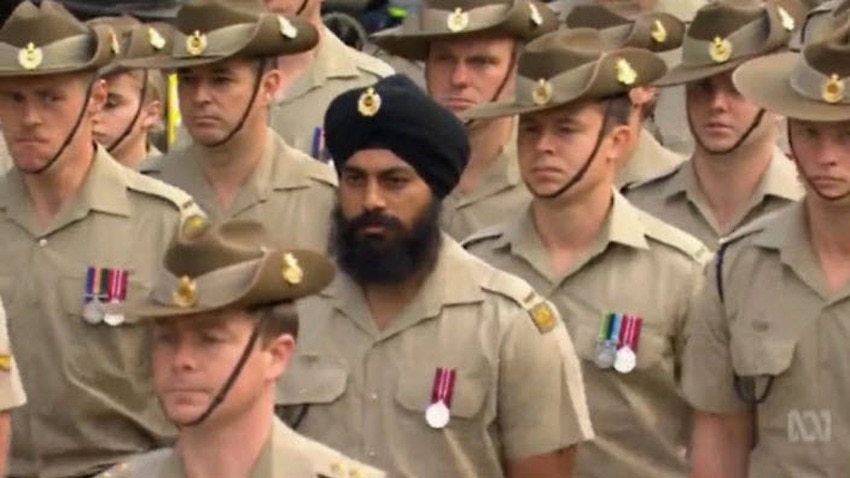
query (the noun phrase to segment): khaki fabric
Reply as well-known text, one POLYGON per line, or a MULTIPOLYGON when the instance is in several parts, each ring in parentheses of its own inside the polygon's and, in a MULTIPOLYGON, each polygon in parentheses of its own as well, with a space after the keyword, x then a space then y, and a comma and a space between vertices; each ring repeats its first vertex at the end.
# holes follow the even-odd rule
POLYGON ((438 262, 410 304, 383 331, 376 328, 361 288, 343 273, 321 296, 300 301, 299 314, 311 320, 302 321, 297 354, 279 385, 278 402, 295 410, 305 405, 309 406, 297 431, 388 472, 393 478, 444 477, 462 478, 505 477, 503 462, 555 451, 593 437, 576 352, 556 311, 552 308, 550 329, 536 327, 530 311, 534 306, 549 308, 527 283, 486 264, 462 250, 458 244, 445 235, 438 262), (429 427, 424 414, 431 401, 435 373, 440 366, 457 370, 449 424, 439 432, 429 427))
POLYGON ((11 156, 8 150, 7 144, 1 133, 0 136, 0 174, 4 174, 13 167, 13 161, 11 156))
POLYGON ((161 446, 175 436, 175 430, 165 421, 149 383, 149 345, 147 329, 138 323, 138 317, 128 315, 123 323, 113 327, 102 322, 93 326, 83 319, 86 277, 88 267, 128 270, 127 300, 146 295, 163 253, 184 217, 199 212, 190 197, 177 189, 122 167, 100 147, 89 171, 77 194, 45 229, 38 226, 21 173, 13 168, 0 183, 0 235, 3 239, 0 249, 0 291, 8 313, 10 339, 15 346, 15 355, 28 396, 28 404, 14 412, 10 476, 65 477, 92 473, 134 454, 161 446))
POLYGON ((685 157, 671 151, 660 144, 646 129, 642 128, 636 149, 624 166, 618 173, 614 185, 619 189, 627 188, 631 185, 653 180, 665 175, 685 161, 685 157))
POLYGON ((703 266, 711 254, 699 241, 635 208, 616 192, 612 208, 597 240, 569 271, 563 274, 555 272, 536 229, 530 208, 519 217, 466 240, 465 247, 492 265, 523 278, 555 305, 564 319, 579 355, 596 439, 580 445, 575 476, 585 478, 686 477, 688 469, 684 451, 689 441, 691 410, 679 391, 678 375, 688 303, 701 285, 703 266), (636 369, 627 375, 611 369, 601 369, 594 362, 602 318, 609 313, 636 314, 644 319, 638 344, 636 369))
POLYGON ((371 85, 381 78, 393 74, 392 68, 380 60, 348 47, 331 32, 325 29, 314 60, 310 67, 293 82, 283 98, 276 102, 271 108, 269 124, 290 146, 327 163, 330 159, 322 138, 325 111, 330 103, 335 97, 348 90, 371 85))
MULTIPOLYGON (((716 250, 724 235, 714 218, 705 196, 697 182, 692 162, 684 161, 681 166, 666 176, 628 188, 624 192, 626 196, 633 204, 666 222, 683 230, 701 240, 710 250, 716 250)), ((770 164, 760 181, 748 206, 746 214, 740 219, 727 236, 758 217, 769 214, 802 197, 803 188, 798 179, 795 165, 777 148, 770 164)))
POLYGON ((747 228, 750 232, 725 248, 722 270, 724 302, 719 298, 716 262, 706 269, 706 287, 694 302, 688 327, 683 370, 684 394, 696 409, 717 413, 756 412, 758 443, 750 458, 750 478, 796 477, 845 477, 850 466, 850 411, 847 406, 850 395, 850 356, 847 345, 850 340, 850 286, 836 293, 829 292, 809 240, 804 205, 798 203, 747 228), (742 377, 743 388, 757 387, 756 399, 763 395, 769 377, 774 377, 769 393, 761 404, 755 407, 742 400, 736 392, 734 375, 742 377))
POLYGON ((137 165, 137 171, 144 175, 157 174, 162 155, 164 154, 153 144, 149 144, 148 149, 148 155, 137 165))
POLYGON ((532 197, 521 178, 518 164, 515 134, 473 190, 463 195, 457 189, 442 201, 441 228, 456 240, 460 241, 473 234, 517 215, 526 207, 532 197))
POLYGON ((26 396, 21 382, 20 375, 17 364, 14 357, 9 339, 6 312, 4 307, 0 303, 0 356, 3 362, 3 367, 0 371, 0 411, 7 411, 20 406, 26 402, 26 396))
POLYGON ((335 173, 329 166, 317 163, 309 157, 286 144, 281 138, 269 130, 264 156, 233 202, 230 211, 225 211, 219 206, 216 193, 206 178, 200 164, 200 150, 194 146, 167 154, 148 174, 187 191, 194 196, 202 209, 207 212, 211 221, 218 222, 228 219, 251 219, 261 222, 275 238, 282 240, 286 247, 304 247, 324 252, 327 244, 337 181, 335 173))
MULTIPOLYGON (((350 459, 336 451, 319 443, 300 436, 280 421, 275 418, 271 434, 248 478, 384 478, 384 473, 350 459)), ((180 457, 174 449, 162 449, 136 457, 101 474, 96 478, 186 478, 180 457)))

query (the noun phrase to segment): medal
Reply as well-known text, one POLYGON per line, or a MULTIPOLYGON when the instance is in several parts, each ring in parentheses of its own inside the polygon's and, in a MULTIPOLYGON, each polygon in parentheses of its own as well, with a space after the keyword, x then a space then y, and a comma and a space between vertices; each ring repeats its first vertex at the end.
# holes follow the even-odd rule
POLYGON ((106 278, 103 269, 92 267, 87 268, 86 286, 84 300, 83 316, 84 320, 90 324, 97 324, 103 321, 104 313, 102 303, 102 291, 106 290, 103 283, 106 278))
POLYGON ((641 329, 642 321, 640 317, 632 315, 628 315, 624 317, 622 346, 617 350, 614 365, 615 370, 626 375, 635 369, 637 357, 636 354, 641 329))
POLYGON ((83 309, 83 316, 84 320, 90 324, 94 325, 98 324, 103 320, 104 316, 102 305, 99 299, 95 298, 94 299, 87 301, 83 309))
MULTIPOLYGON (((126 298, 127 284, 127 271, 119 269, 109 270, 109 287, 108 291, 109 299, 109 304, 114 305, 118 305, 124 302, 126 298)), ((123 313, 114 312, 104 313, 103 320, 106 324, 114 327, 124 323, 125 319, 123 313)))
POLYGON ((602 321, 595 353, 594 362, 599 368, 608 369, 614 365, 617 349, 620 342, 620 334, 622 323, 622 314, 607 314, 602 321))
POLYGON ((437 429, 441 429, 447 426, 451 417, 450 410, 456 376, 456 370, 441 367, 436 370, 432 392, 431 401, 425 412, 425 418, 428 425, 432 428, 437 429))

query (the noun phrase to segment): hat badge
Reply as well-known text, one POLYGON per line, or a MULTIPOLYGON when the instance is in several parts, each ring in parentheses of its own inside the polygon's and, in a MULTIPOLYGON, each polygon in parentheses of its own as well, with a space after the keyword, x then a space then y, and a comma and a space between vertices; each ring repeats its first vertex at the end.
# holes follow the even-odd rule
POLYGON ((793 31, 795 27, 795 21, 793 17, 789 13, 786 9, 780 6, 777 10, 781 20, 782 27, 787 31, 793 31))
POLYGON ((464 30, 468 27, 469 21, 469 16, 468 12, 464 12, 462 8, 458 7, 455 11, 448 16, 447 21, 447 28, 452 32, 459 32, 464 30))
POLYGON ((289 20, 284 17, 279 15, 278 17, 279 29, 280 33, 286 38, 291 39, 295 39, 298 34, 298 30, 289 20))
POLYGON ((149 27, 147 33, 148 37, 148 41, 151 47, 158 51, 165 47, 166 42, 165 38, 161 35, 159 31, 152 27, 149 27))
POLYGON ((654 20, 650 33, 651 38, 658 44, 662 44, 666 41, 667 37, 667 31, 663 24, 660 20, 654 20))
POLYGON ((731 58, 733 48, 731 42, 724 38, 719 37, 715 37, 709 46, 709 55, 712 60, 717 63, 723 63, 727 61, 731 58))
POLYGON ((381 99, 373 87, 369 87, 360 95, 358 102, 358 111, 362 116, 371 117, 377 114, 381 106, 381 99))
POLYGON ((291 285, 297 285, 302 282, 304 275, 303 269, 300 266, 296 257, 290 253, 283 254, 282 263, 281 276, 285 282, 291 285))
POLYGON ((18 59, 19 64, 26 70, 34 70, 40 66, 43 61, 43 54, 42 50, 31 42, 29 42, 25 47, 19 50, 18 59))
POLYGON ((539 26, 543 24, 543 19, 538 9, 533 3, 528 3, 529 11, 529 16, 531 21, 535 26, 539 26))
POLYGON ((172 295, 172 300, 174 304, 181 308, 188 308, 197 304, 197 286, 195 282, 187 276, 182 276, 180 279, 178 284, 172 295))
POLYGON ((637 79, 637 73, 625 58, 619 58, 617 61, 615 66, 617 79, 621 84, 629 86, 633 85, 637 79))
POLYGON ((546 105, 551 101, 553 90, 551 83, 547 79, 540 78, 532 91, 532 98, 534 103, 539 106, 546 105))
POLYGON ((186 42, 186 48, 189 54, 193 56, 199 56, 203 54, 207 47, 208 43, 206 35, 197 30, 195 30, 191 35, 187 37, 186 42))
POLYGON ((119 40, 114 30, 110 30, 109 37, 110 35, 110 44, 111 50, 114 55, 119 55, 121 52, 121 48, 119 40))
POLYGON ((840 102, 844 99, 845 93, 845 85, 843 80, 836 74, 833 74, 825 80, 821 88, 821 96, 824 101, 830 104, 835 104, 840 102))

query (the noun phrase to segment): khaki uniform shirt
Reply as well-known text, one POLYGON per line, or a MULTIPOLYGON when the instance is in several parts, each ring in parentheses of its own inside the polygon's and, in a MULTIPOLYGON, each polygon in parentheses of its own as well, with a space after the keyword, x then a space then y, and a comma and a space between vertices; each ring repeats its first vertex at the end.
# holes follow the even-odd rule
POLYGON ((0 411, 9 411, 14 408, 21 406, 26 402, 26 396, 21 381, 17 364, 14 359, 12 352, 8 334, 7 319, 5 309, 0 303, 0 411))
POLYGON ((324 252, 327 245, 337 182, 336 175, 331 167, 317 162, 286 144, 281 138, 269 130, 264 156, 233 202, 229 211, 223 210, 219 204, 216 193, 206 178, 200 164, 201 159, 199 149, 193 146, 164 156, 149 174, 189 192, 214 223, 229 219, 249 219, 261 222, 273 236, 282 240, 289 247, 304 247, 324 252))
POLYGON ((163 154, 157 147, 152 144, 150 144, 148 148, 148 154, 144 160, 138 165, 137 170, 141 173, 147 175, 152 174, 156 176, 163 154))
MULTIPOLYGON (((669 175, 625 189, 624 194, 632 203, 664 221, 685 231, 699 239, 712 250, 718 249, 723 233, 714 218, 705 196, 698 184, 691 160, 684 162, 669 175)), ((772 213, 803 196, 803 189, 798 179, 795 166, 782 152, 776 149, 773 159, 761 179, 747 207, 747 212, 732 229, 732 233, 754 219, 772 213)))
MULTIPOLYGON (((248 478, 385 478, 385 473, 351 460, 338 452, 319 443, 308 439, 296 433, 280 421, 275 419, 271 434, 248 478)), ((172 449, 163 449, 139 456, 108 471, 101 474, 98 478, 186 478, 179 453, 172 449)))
POLYGON ((330 158, 324 146, 323 129, 325 112, 331 101, 339 95, 351 89, 368 86, 393 73, 392 68, 380 60, 348 47, 326 28, 312 65, 294 81, 286 93, 285 97, 272 106, 269 122, 270 126, 291 146, 317 159, 327 162, 330 158))
POLYGON ((688 469, 684 450, 688 443, 692 410, 680 393, 678 377, 686 316, 690 300, 701 283, 703 266, 710 254, 699 241, 637 209, 616 192, 614 202, 603 229, 595 244, 563 275, 553 270, 548 254, 537 232, 530 208, 519 217, 468 239, 465 247, 492 265, 526 279, 535 289, 555 304, 566 323, 580 359, 596 439, 579 447, 576 478, 686 477, 688 469), (643 318, 638 344, 636 369, 627 374, 599 367, 594 363, 603 318, 610 313, 633 314, 643 318))
POLYGON ((2 134, 2 129, 0 129, 0 175, 4 174, 13 167, 13 161, 8 150, 7 144, 2 134))
POLYGON ((505 477, 503 463, 565 448, 592 437, 581 375, 573 346, 556 311, 540 298, 527 283, 486 264, 462 250, 458 244, 444 235, 438 262, 411 303, 383 331, 376 328, 361 288, 343 273, 320 296, 301 301, 299 314, 311 320, 302 322, 297 353, 280 384, 278 402, 290 406, 309 405, 297 430, 349 455, 387 471, 393 478, 447 477, 458 478, 505 477), (451 418, 445 429, 432 429, 425 420, 438 368, 455 369, 456 377, 451 398, 451 418))
POLYGON ((619 172, 615 180, 615 184, 618 189, 627 189, 631 185, 641 183, 655 179, 665 175, 685 161, 684 157, 671 151, 663 146, 646 129, 641 128, 640 136, 635 150, 624 166, 619 172))
POLYGON ((519 214, 530 202, 531 196, 521 178, 519 170, 515 140, 511 139, 474 190, 466 194, 462 194, 456 189, 443 200, 443 208, 441 214, 441 228, 452 237, 459 241, 487 227, 502 222, 519 214))
POLYGON ((15 347, 15 356, 28 396, 28 404, 14 412, 10 476, 64 477, 92 473, 129 456, 164 445, 176 432, 164 418, 150 386, 148 329, 129 315, 119 325, 89 324, 83 317, 89 267, 119 269, 128 272, 127 301, 146 295, 166 248, 186 214, 199 212, 190 197, 181 191, 122 167, 100 147, 77 194, 46 228, 38 226, 21 173, 13 168, 0 183, 0 265, 0 291, 8 313, 10 338, 15 347))
POLYGON ((723 256, 721 281, 724 300, 720 299, 716 263, 707 268, 706 287, 693 305, 684 357, 683 386, 685 395, 696 409, 722 414, 750 411, 756 413, 758 442, 750 457, 750 478, 845 478, 850 468, 850 352, 847 345, 850 340, 850 286, 834 293, 829 291, 810 242, 804 205, 798 202, 777 215, 754 224, 736 240, 732 239, 723 256), (739 376, 744 399, 736 391, 735 376, 739 376), (765 398, 757 407, 751 399, 765 398))

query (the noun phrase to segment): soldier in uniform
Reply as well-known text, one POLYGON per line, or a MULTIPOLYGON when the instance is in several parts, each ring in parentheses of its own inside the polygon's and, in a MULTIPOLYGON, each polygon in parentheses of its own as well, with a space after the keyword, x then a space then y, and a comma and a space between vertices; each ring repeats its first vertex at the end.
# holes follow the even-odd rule
POLYGON ((581 362, 596 439, 579 447, 576 476, 590 478, 685 477, 689 467, 684 453, 689 435, 692 411, 679 392, 678 371, 688 302, 701 284, 702 268, 710 253, 698 240, 637 209, 612 188, 615 174, 634 133, 628 125, 632 104, 628 93, 661 77, 667 69, 662 59, 647 50, 631 47, 609 50, 604 35, 593 29, 569 29, 550 34, 528 44, 519 62, 518 74, 537 81, 517 91, 517 100, 471 109, 470 118, 519 115, 518 152, 522 177, 535 199, 522 215, 466 239, 463 246, 495 267, 522 277, 558 307, 574 342, 581 362))
POLYGON ((324 162, 329 162, 322 125, 325 112, 330 102, 338 95, 353 88, 369 86, 381 78, 393 74, 393 69, 385 62, 347 46, 324 25, 321 16, 321 0, 263 0, 266 8, 272 12, 285 15, 297 15, 312 24, 319 31, 319 42, 314 48, 302 54, 281 57, 278 62, 283 78, 276 94, 276 100, 272 106, 270 124, 290 145, 324 162))
POLYGON ((284 373, 294 352, 299 323, 294 300, 319 292, 334 278, 333 264, 317 252, 280 248, 258 221, 228 220, 211 227, 203 223, 178 236, 166 252, 164 266, 155 280, 150 296, 140 303, 127 305, 124 310, 149 320, 152 325, 152 375, 157 396, 169 420, 181 428, 175 447, 143 454, 104 473, 101 477, 176 478, 244 477, 259 478, 382 478, 384 474, 355 462, 325 446, 299 435, 274 417, 275 381, 284 373))
POLYGON ((756 0, 735 1, 719 0, 701 8, 687 30, 683 45, 683 61, 656 84, 663 86, 686 83, 688 124, 697 144, 692 158, 660 178, 635 185, 624 192, 632 202, 659 218, 692 234, 714 251, 722 238, 758 217, 778 210, 801 196, 802 191, 792 164, 777 146, 777 117, 741 97, 732 85, 731 72, 744 61, 785 48, 795 23, 788 12, 772 3, 756 0))
MULTIPOLYGON (((545 5, 534 0, 425 0, 418 15, 410 15, 400 27, 377 34, 372 38, 380 47, 397 56, 425 62, 425 75, 428 92, 436 101, 458 114, 475 105, 512 97, 516 88, 516 63, 523 43, 557 28, 557 18, 545 5)), ((502 118, 497 120, 471 122, 467 126, 471 150, 471 157, 456 189, 444 201, 442 227, 453 238, 461 240, 485 227, 511 217, 527 205, 530 197, 519 177, 516 162, 515 136, 516 126, 514 118, 502 118)))
MULTIPOLYGON (((670 51, 679 48, 682 42, 685 26, 680 20, 670 14, 650 12, 642 13, 632 19, 627 18, 599 5, 587 5, 574 7, 567 16, 565 22, 567 28, 593 28, 599 30, 606 40, 619 47, 645 48, 657 53, 670 51)), ((632 105, 629 117, 628 125, 632 131, 632 143, 616 176, 614 183, 618 189, 627 188, 632 184, 657 178, 681 164, 686 158, 665 148, 658 141, 646 127, 647 120, 654 115, 656 89, 648 85, 630 89, 629 95, 632 105)))
POLYGON ((302 302, 301 315, 312 319, 303 323, 296 355, 278 393, 282 411, 302 433, 401 478, 427 477, 488 478, 510 477, 563 478, 572 476, 575 444, 592 437, 581 376, 572 343, 556 310, 526 283, 471 256, 439 229, 440 199, 455 188, 468 157, 469 147, 465 129, 453 113, 434 102, 410 79, 399 74, 378 82, 374 87, 350 91, 331 102, 325 122, 329 147, 340 177, 339 203, 335 214, 333 248, 338 269, 337 280, 317 297, 302 302))
POLYGON ((795 162, 807 192, 804 199, 773 216, 761 219, 740 231, 723 246, 707 271, 706 287, 695 302, 689 324, 683 371, 683 392, 698 411, 693 442, 694 478, 842 477, 850 470, 850 411, 846 405, 850 390, 848 353, 850 305, 850 254, 846 249, 850 231, 850 104, 846 92, 850 85, 850 23, 845 22, 818 40, 806 44, 801 54, 787 53, 753 60, 740 67, 733 77, 737 88, 751 102, 789 118, 788 133, 795 162))
POLYGON ((115 56, 117 39, 110 27, 83 25, 57 3, 46 0, 39 7, 28 1, 21 3, 0 30, 0 119, 15 167, 0 181, 0 265, 0 292, 8 313, 11 343, 24 345, 14 349, 29 403, 12 414, 13 439, 9 475, 13 477, 86 477, 135 453, 162 446, 176 434, 151 396, 145 361, 138 360, 149 338, 134 316, 105 313, 103 305, 144 294, 161 255, 182 221, 199 212, 190 197, 177 189, 123 167, 93 141, 92 117, 106 102, 106 86, 96 73, 115 56))
POLYGON ((11 414, 12 410, 25 404, 26 396, 22 386, 19 372, 13 356, 8 336, 7 319, 5 310, 0 302, 0 476, 6 476, 8 455, 9 455, 11 435, 11 414))
POLYGON ((317 42, 317 31, 304 20, 243 9, 224 0, 201 0, 184 5, 178 12, 173 47, 168 54, 124 61, 125 67, 144 66, 176 71, 179 79, 180 105, 184 123, 193 140, 191 147, 164 155, 150 174, 190 192, 214 222, 230 218, 254 219, 263 223, 275 237, 286 240, 288 245, 325 250, 336 183, 332 167, 319 163, 289 145, 267 126, 268 110, 281 79, 281 73, 274 64, 275 57, 307 51, 317 42))
POLYGON ((145 25, 131 17, 101 17, 88 22, 92 24, 103 23, 113 27, 119 37, 120 51, 112 63, 103 68, 101 74, 107 85, 108 93, 106 104, 94 117, 94 131, 96 140, 118 161, 129 168, 138 170, 143 173, 149 172, 153 158, 161 157, 161 153, 148 139, 152 131, 163 126, 162 120, 167 96, 167 87, 162 73, 155 69, 126 69, 119 64, 123 60, 150 56, 171 46, 167 39, 172 35, 165 24, 145 25))

